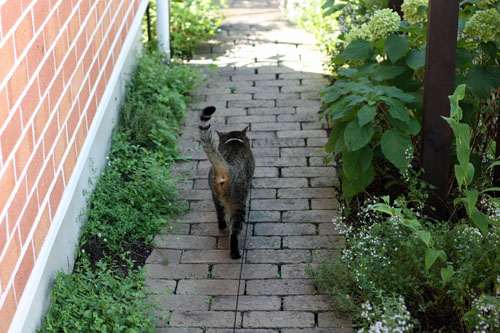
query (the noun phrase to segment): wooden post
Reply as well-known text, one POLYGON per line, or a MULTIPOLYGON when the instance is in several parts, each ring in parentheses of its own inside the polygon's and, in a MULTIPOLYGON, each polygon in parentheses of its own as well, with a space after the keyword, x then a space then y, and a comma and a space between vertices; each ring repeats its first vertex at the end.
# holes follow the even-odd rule
POLYGON ((436 208, 435 212, 428 211, 437 218, 445 219, 448 213, 446 204, 448 187, 450 162, 450 150, 451 130, 448 124, 443 120, 442 116, 450 117, 450 106, 448 96, 453 94, 455 74, 459 0, 429 0, 428 27, 424 88, 423 131, 423 150, 422 154, 424 173, 423 179, 437 188, 430 192, 427 204, 436 208))
POLYGON ((170 50, 170 0, 157 0, 156 4, 157 16, 157 29, 158 45, 159 49, 166 54, 166 62, 169 62, 171 57, 170 50))

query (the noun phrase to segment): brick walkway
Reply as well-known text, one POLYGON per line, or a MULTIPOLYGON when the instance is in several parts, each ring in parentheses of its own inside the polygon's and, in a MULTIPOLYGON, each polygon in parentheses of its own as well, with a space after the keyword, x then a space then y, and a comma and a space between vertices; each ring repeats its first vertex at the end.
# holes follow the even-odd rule
MULTIPOLYGON (((179 143, 191 161, 175 165, 174 169, 187 177, 181 184, 183 198, 189 200, 190 212, 178 220, 177 235, 161 235, 156 238, 156 248, 147 260, 148 284, 161 302, 163 321, 159 332, 207 333, 232 332, 241 261, 230 259, 228 247, 228 235, 219 231, 207 179, 209 164, 197 141, 199 112, 204 106, 215 105, 214 128, 221 130, 241 130, 248 125, 256 166, 251 196, 248 231, 238 308, 236 318, 237 332, 253 333, 262 332, 301 333, 351 332, 350 322, 337 318, 332 311, 330 299, 318 293, 303 269, 308 265, 316 265, 319 255, 337 255, 342 242, 330 222, 338 207, 333 186, 337 183, 334 167, 323 165, 321 156, 314 153, 327 141, 327 134, 318 120, 319 102, 317 94, 328 82, 323 76, 321 55, 311 36, 288 23, 278 8, 278 0, 235 0, 230 2, 222 28, 217 38, 202 47, 193 63, 208 70, 211 63, 219 66, 206 87, 197 92, 197 102, 187 116, 185 132, 179 143)), ((244 226, 239 247, 243 247, 244 226)))

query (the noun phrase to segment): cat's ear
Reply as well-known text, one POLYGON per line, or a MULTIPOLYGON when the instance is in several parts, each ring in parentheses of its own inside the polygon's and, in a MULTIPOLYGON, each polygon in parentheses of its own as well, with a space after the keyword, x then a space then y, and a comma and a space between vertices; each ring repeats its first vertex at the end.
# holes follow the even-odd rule
POLYGON ((242 130, 242 134, 246 136, 247 130, 248 130, 248 126, 246 127, 244 127, 246 128, 242 130))

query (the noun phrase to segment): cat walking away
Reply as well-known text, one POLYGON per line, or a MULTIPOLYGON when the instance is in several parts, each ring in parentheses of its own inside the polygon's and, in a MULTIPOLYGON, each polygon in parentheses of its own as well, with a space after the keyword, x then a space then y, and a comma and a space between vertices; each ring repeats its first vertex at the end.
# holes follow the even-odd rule
POLYGON ((234 131, 225 133, 217 132, 219 139, 219 147, 216 149, 213 142, 210 122, 211 116, 217 109, 212 106, 204 108, 200 117, 200 136, 201 144, 212 166, 209 172, 208 179, 212 193, 217 215, 219 229, 224 230, 227 226, 226 221, 230 223, 231 228, 230 243, 230 253, 232 258, 235 259, 241 258, 238 247, 238 236, 245 221, 246 209, 246 204, 250 189, 255 166, 254 158, 250 146, 250 142, 246 135, 248 127, 241 131, 234 131))

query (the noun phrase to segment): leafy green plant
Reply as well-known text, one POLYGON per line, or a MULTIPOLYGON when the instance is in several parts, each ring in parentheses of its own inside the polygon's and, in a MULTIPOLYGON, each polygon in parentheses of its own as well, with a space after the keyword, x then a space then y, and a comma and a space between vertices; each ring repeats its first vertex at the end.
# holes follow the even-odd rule
POLYGON ((138 60, 138 67, 126 87, 126 95, 119 124, 113 132, 111 147, 107 163, 90 196, 86 222, 82 229, 74 271, 68 274, 61 272, 56 277, 51 307, 42 324, 41 332, 68 332, 74 330, 88 332, 151 332, 155 330, 154 305, 149 302, 143 289, 145 277, 141 268, 150 252, 153 238, 176 217, 185 211, 187 206, 177 198, 176 178, 171 176, 170 165, 179 158, 176 142, 184 117, 185 107, 189 99, 187 95, 199 80, 195 71, 179 64, 164 65, 160 55, 148 48, 138 60))
POLYGON ((183 58, 192 58, 196 47, 205 41, 211 36, 215 34, 223 17, 220 8, 225 5, 224 0, 215 1, 211 0, 177 0, 171 2, 171 16, 172 18, 170 23, 171 41, 170 41, 173 55, 179 56, 183 58))
POLYGON ((134 274, 120 275, 114 274, 110 266, 103 261, 98 262, 95 269, 91 269, 88 260, 81 260, 80 264, 72 274, 58 273, 55 279, 51 299, 51 307, 42 324, 42 332, 70 332, 74 331, 85 332, 155 332, 155 319, 153 315, 154 305, 146 300, 147 295, 142 289, 145 280, 145 276, 142 271, 134 271, 134 274))
POLYGON ((413 156, 414 149, 411 137, 420 131, 420 123, 415 117, 403 104, 413 101, 414 97, 397 88, 374 83, 365 77, 353 78, 360 73, 357 69, 345 69, 339 71, 351 79, 338 79, 334 85, 323 90, 323 101, 327 106, 322 115, 332 123, 332 133, 325 147, 326 152, 337 154, 342 154, 343 163, 342 174, 342 186, 343 196, 349 198, 365 189, 373 181, 375 173, 372 163, 373 156, 378 152, 384 156, 402 172, 406 171, 413 156))
MULTIPOLYGON (((398 15, 389 9, 378 9, 360 26, 355 25, 339 35, 338 52, 333 59, 334 67, 333 74, 337 79, 332 86, 323 91, 325 107, 324 116, 333 128, 332 136, 326 147, 327 151, 347 156, 348 165, 353 161, 353 153, 367 158, 363 160, 354 158, 355 163, 364 165, 362 182, 354 182, 354 175, 343 172, 343 196, 348 199, 364 190, 376 177, 381 168, 371 169, 369 157, 378 156, 383 157, 403 172, 414 153, 419 154, 420 126, 422 115, 422 93, 426 46, 426 1, 406 1, 404 6, 405 20, 401 21, 398 15), (352 137, 349 133, 356 134, 357 141, 350 145, 345 145, 346 139, 345 128, 351 123, 347 136, 352 137), (380 91, 380 98, 373 98, 373 90, 380 91), (356 117, 360 119, 357 128, 352 120, 356 117)), ((474 129, 471 133, 472 159, 477 165, 495 133, 495 117, 499 106, 494 95, 500 85, 500 71, 498 66, 500 61, 499 42, 490 40, 497 34, 476 37, 473 32, 479 30, 470 28, 479 26, 494 29, 490 16, 477 18, 482 9, 477 6, 468 4, 460 8, 460 35, 457 51, 457 84, 467 83, 466 97, 464 103, 464 120, 474 129)), ((333 12, 346 10, 350 5, 333 5, 333 1, 328 1, 333 12)), ((360 172, 359 168, 355 169, 356 174, 360 172)))
POLYGON ((120 118, 120 127, 130 131, 131 140, 137 144, 148 148, 163 149, 170 157, 175 149, 175 144, 179 130, 183 124, 186 104, 190 99, 188 94, 199 86, 201 81, 198 69, 173 62, 168 67, 164 65, 161 54, 154 52, 147 51, 148 55, 139 58, 136 69, 131 79, 128 83, 128 93, 122 106, 120 118))

